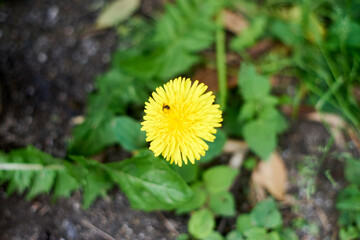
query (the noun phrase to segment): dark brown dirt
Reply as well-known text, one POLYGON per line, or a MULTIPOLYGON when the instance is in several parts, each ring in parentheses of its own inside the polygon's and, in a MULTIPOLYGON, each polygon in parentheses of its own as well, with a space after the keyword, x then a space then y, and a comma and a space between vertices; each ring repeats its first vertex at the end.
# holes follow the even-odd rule
MULTIPOLYGON (((72 118, 84 114, 87 93, 93 90, 93 83, 96 76, 108 68, 112 50, 116 47, 117 37, 114 31, 93 32, 93 24, 99 11, 94 9, 105 1, 99 0, 65 0, 61 1, 49 0, 18 0, 16 1, 4 1, 0 6, 0 149, 5 151, 30 144, 58 157, 64 157, 66 153, 66 144, 72 129, 72 118)), ((0 240, 36 239, 150 239, 175 239, 177 234, 167 225, 171 225, 179 232, 186 232, 186 217, 175 217, 168 213, 146 213, 131 209, 125 196, 115 189, 109 197, 98 199, 87 211, 81 210, 81 196, 78 191, 69 199, 64 199, 52 204, 50 196, 42 196, 30 202, 26 202, 21 196, 15 195, 7 198, 4 189, 0 187, 0 240)), ((336 223, 337 213, 334 208, 336 193, 344 186, 341 163, 338 159, 342 150, 334 147, 326 155, 318 148, 326 145, 330 136, 320 123, 304 122, 292 124, 292 128, 280 139, 280 150, 288 168, 290 182, 289 191, 298 201, 297 207, 286 205, 283 210, 285 221, 289 226, 293 219, 299 217, 318 226, 318 234, 314 234, 311 229, 305 227, 299 228, 298 233, 301 239, 332 239, 337 233, 336 223), (313 178, 316 191, 308 197, 307 192, 310 184, 304 184, 304 180, 312 177, 304 174, 300 165, 305 162, 307 167, 314 168, 313 178), (338 184, 332 185, 324 174, 327 169, 338 184), (303 160, 307 157, 311 159, 307 162, 303 160)), ((141 13, 148 16, 157 5, 151 3, 160 1, 143 1, 141 13)))

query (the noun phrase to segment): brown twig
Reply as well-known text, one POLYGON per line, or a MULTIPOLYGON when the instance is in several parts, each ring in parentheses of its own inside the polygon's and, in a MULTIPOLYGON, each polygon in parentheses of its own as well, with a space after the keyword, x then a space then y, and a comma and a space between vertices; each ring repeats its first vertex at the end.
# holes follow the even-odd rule
POLYGON ((116 239, 112 237, 112 236, 98 228, 98 227, 95 226, 87 220, 86 219, 82 219, 81 222, 84 226, 94 231, 95 232, 104 239, 109 240, 114 240, 116 239))
POLYGON ((179 233, 176 229, 174 225, 160 212, 158 211, 156 212, 159 217, 163 220, 165 226, 169 231, 175 235, 179 235, 179 233))

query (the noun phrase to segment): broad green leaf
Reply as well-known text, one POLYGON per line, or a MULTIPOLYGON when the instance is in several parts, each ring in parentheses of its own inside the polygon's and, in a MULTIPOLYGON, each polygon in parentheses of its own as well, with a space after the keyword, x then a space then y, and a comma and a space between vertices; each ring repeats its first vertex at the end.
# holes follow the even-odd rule
POLYGON ((297 235, 295 231, 289 228, 283 228, 285 229, 281 229, 280 232, 281 239, 286 240, 299 240, 297 235))
POLYGON ((139 8, 140 4, 140 0, 115 0, 105 8, 98 18, 96 23, 96 27, 100 29, 101 28, 105 28, 114 26, 127 19, 128 18, 139 8))
POLYGON ((187 234, 183 233, 179 235, 178 236, 176 239, 177 240, 190 240, 190 236, 187 234))
POLYGON ((215 138, 214 142, 207 142, 209 149, 205 154, 205 156, 200 159, 200 163, 205 163, 209 162, 219 155, 220 155, 225 144, 227 137, 224 131, 220 129, 218 129, 216 135, 216 140, 215 138))
POLYGON ((232 231, 228 233, 226 237, 226 240, 242 240, 244 239, 241 233, 237 231, 232 231))
POLYGON ((360 205, 355 203, 359 201, 360 201, 360 188, 358 187, 354 184, 353 184, 349 186, 348 186, 339 194, 336 206, 339 209, 345 211, 360 211, 360 205))
POLYGON ((360 159, 348 158, 347 160, 346 158, 345 171, 345 177, 348 182, 356 184, 358 186, 360 186, 360 159))
POLYGON ((141 126, 140 123, 133 119, 129 117, 125 116, 115 117, 111 122, 111 128, 115 137, 116 142, 120 143, 120 145, 129 151, 132 151, 146 146, 146 144, 145 137, 146 139, 145 132, 144 132, 140 130, 141 126))
POLYGON ((260 75, 256 72, 254 65, 253 65, 246 63, 242 63, 238 76, 238 84, 240 87, 240 92, 243 97, 245 101, 254 100, 260 100, 260 102, 263 98, 268 96, 270 92, 270 83, 268 79, 267 78, 260 75))
MULTIPOLYGON (((140 79, 151 79, 155 77, 159 72, 162 68, 164 59, 164 49, 156 49, 152 51, 150 50, 144 49, 140 52, 138 49, 134 50, 130 50, 126 49, 118 52, 115 56, 116 58, 116 63, 121 66, 121 68, 127 75, 133 76, 140 79), (141 71, 138 70, 141 69, 141 71)), ((139 46, 144 47, 145 46, 139 46)))
POLYGON ((282 226, 282 218, 280 213, 277 208, 276 204, 274 200, 270 198, 258 203, 252 211, 250 215, 253 222, 259 227, 263 227, 269 229, 274 229, 282 226))
POLYGON ((245 140, 249 145, 250 149, 258 155, 265 161, 270 155, 274 151, 277 144, 276 133, 274 129, 268 126, 268 123, 260 119, 261 120, 256 120, 245 124, 243 128, 243 133, 245 140))
POLYGON ((135 157, 118 163, 111 163, 106 165, 112 178, 120 187, 123 192, 125 192, 132 206, 132 207, 148 211, 161 209, 168 210, 178 207, 187 202, 192 196, 192 192, 183 179, 175 172, 171 169, 163 159, 148 155, 148 156, 135 157))
POLYGON ((244 122, 251 119, 255 116, 256 112, 256 105, 255 101, 247 101, 241 108, 238 118, 238 119, 240 122, 244 122))
POLYGON ((216 231, 214 231, 212 232, 204 238, 202 239, 205 240, 222 240, 224 239, 220 233, 216 231))
POLYGON ((273 129, 274 132, 278 134, 283 132, 287 127, 287 123, 285 119, 275 107, 269 106, 270 107, 266 107, 260 112, 259 113, 259 119, 263 120, 263 122, 266 122, 268 128, 273 129))
POLYGON ((266 230, 265 228, 255 227, 253 228, 251 228, 245 231, 244 234, 246 236, 246 240, 255 240, 266 239, 266 230))
POLYGON ((255 226, 252 224, 252 220, 249 214, 242 214, 237 218, 236 223, 236 228, 238 232, 243 233, 247 230, 255 226))
POLYGON ((205 171, 203 175, 203 178, 207 189, 210 193, 214 194, 226 191, 230 188, 234 180, 238 173, 238 171, 227 166, 216 166, 205 171))
POLYGON ((201 207, 205 204, 207 196, 207 194, 204 189, 204 187, 202 183, 196 183, 192 185, 191 188, 193 192, 193 197, 188 201, 178 208, 176 209, 176 213, 178 214, 182 214, 196 209, 201 207))
POLYGON ((29 188, 28 194, 26 195, 26 199, 29 200, 33 199, 33 198, 41 193, 49 193, 53 185, 56 176, 56 172, 53 170, 47 170, 43 169, 45 170, 37 171, 35 173, 34 179, 32 183, 32 184, 29 188))
POLYGON ((254 169, 256 166, 257 161, 256 158, 252 157, 247 157, 249 158, 246 158, 243 165, 245 169, 250 171, 254 169))
POLYGON ((219 192, 221 193, 212 194, 210 197, 209 206, 213 211, 216 215, 225 216, 234 216, 236 211, 235 206, 235 200, 233 196, 230 192, 219 192))
POLYGON ((340 228, 340 230, 339 234, 340 240, 354 240, 358 239, 358 238, 360 234, 360 230, 353 226, 349 226, 346 228, 340 228))
POLYGON ((350 211, 360 211, 360 204, 359 206, 360 199, 360 195, 351 198, 340 201, 336 204, 337 208, 341 210, 350 211))
POLYGON ((66 171, 59 171, 57 174, 55 182, 53 191, 53 195, 54 199, 56 199, 60 197, 70 197, 70 196, 72 192, 73 191, 79 188, 80 186, 79 182, 74 178, 66 171))
MULTIPOLYGON (((273 231, 269 233, 267 235, 267 240, 282 240, 278 232, 273 231)), ((287 238, 286 240, 288 240, 287 238)))
POLYGON ((188 225, 188 229, 189 231, 194 237, 202 239, 206 237, 211 234, 215 225, 215 220, 213 214, 207 209, 202 209, 193 213, 190 218, 188 225))
POLYGON ((112 144, 118 143, 127 150, 131 151, 145 146, 146 145, 144 132, 140 131, 141 124, 129 117, 125 116, 113 117, 112 113, 106 112, 94 114, 87 118, 84 123, 78 126, 74 130, 74 139, 70 142, 69 149, 69 153, 73 155, 81 155, 88 156, 96 154, 108 146, 112 144))
POLYGON ((175 171, 188 183, 195 181, 197 178, 199 170, 199 165, 195 164, 197 163, 193 164, 189 163, 190 164, 184 165, 181 167, 180 167, 177 165, 172 164, 170 165, 173 170, 175 171))
POLYGON ((111 122, 113 115, 107 111, 104 111, 93 114, 86 119, 85 122, 75 127, 73 131, 74 138, 70 142, 68 149, 69 154, 75 155, 79 155, 88 156, 94 155, 102 150, 107 146, 114 144, 115 140, 114 130, 112 129, 111 122))
POLYGON ((90 171, 89 172, 86 178, 86 183, 84 187, 83 188, 83 205, 84 209, 87 209, 95 199, 99 196, 103 197, 106 196, 107 191, 113 187, 113 182, 112 182, 104 171, 98 168, 95 168, 90 171))
MULTIPOLYGON (((101 75, 97 77, 96 82, 96 92, 92 93, 89 98, 87 111, 87 115, 90 116, 93 114, 99 114, 99 111, 105 111, 107 110, 112 113, 117 115, 126 113, 126 108, 130 103, 134 103, 142 106, 145 101, 148 97, 148 93, 145 85, 143 81, 139 81, 135 79, 133 75, 126 74, 121 70, 117 68, 112 68, 112 69, 101 75)), ((123 69, 124 67, 120 68, 123 69)))

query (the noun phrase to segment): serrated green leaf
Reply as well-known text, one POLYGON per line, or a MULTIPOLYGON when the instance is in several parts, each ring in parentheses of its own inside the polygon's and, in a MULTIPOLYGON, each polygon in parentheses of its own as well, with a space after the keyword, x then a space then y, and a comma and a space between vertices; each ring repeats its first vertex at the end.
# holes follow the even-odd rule
POLYGON ((207 189, 210 193, 215 194, 221 192, 227 191, 231 186, 234 180, 238 173, 238 171, 227 166, 216 166, 205 171, 203 175, 203 178, 207 189))
POLYGON ((202 207, 205 203, 207 198, 207 194, 202 183, 196 183, 192 185, 191 188, 193 192, 193 197, 188 201, 175 210, 177 214, 182 214, 196 209, 202 207))
POLYGON ((91 204, 98 196, 102 196, 102 197, 106 196, 107 191, 113 187, 113 182, 112 182, 104 171, 98 168, 94 168, 93 170, 89 172, 86 178, 86 182, 84 187, 83 188, 83 205, 84 209, 87 209, 91 204))
POLYGON ((145 132, 141 131, 141 126, 139 122, 129 117, 125 116, 115 117, 111 122, 111 128, 115 137, 116 142, 118 143, 127 150, 130 151, 136 150, 146 146, 145 136, 145 132))
POLYGON ((45 170, 37 171, 35 173, 34 179, 29 189, 29 191, 26 196, 26 200, 30 200, 41 193, 49 193, 53 185, 56 175, 56 171, 52 170, 47 170, 43 169, 45 170))
MULTIPOLYGON (((119 64, 126 72, 142 79, 154 79, 167 80, 185 72, 192 66, 200 61, 200 56, 196 53, 211 46, 214 41, 216 28, 213 22, 213 18, 225 3, 224 1, 210 0, 182 0, 172 4, 166 4, 166 11, 156 23, 154 27, 155 29, 153 34, 146 38, 136 47, 140 51, 132 51, 124 57, 119 56, 121 60, 119 64)), ((124 53, 118 55, 124 55, 124 53)))
POLYGON ((79 182, 74 178, 66 171, 59 171, 56 178, 53 191, 53 198, 56 199, 60 198, 61 197, 70 197, 72 191, 73 191, 79 188, 80 186, 79 182))
MULTIPOLYGON (((150 79, 154 78, 161 69, 163 64, 164 59, 163 54, 164 56, 164 49, 156 49, 152 51, 147 49, 139 50, 126 49, 118 52, 115 56, 115 60, 118 65, 121 66, 121 69, 130 76, 133 76, 140 79, 150 79), (138 70, 141 69, 141 71, 138 70)), ((154 48, 153 46, 150 47, 154 48)))
POLYGON ((280 213, 277 208, 276 204, 274 200, 270 198, 258 203, 252 211, 250 215, 252 220, 256 225, 256 226, 265 228, 270 229, 274 229, 279 227, 282 226, 282 218, 280 213))
POLYGON ((7 194, 8 196, 12 194, 16 191, 17 191, 21 194, 28 188, 31 186, 32 181, 35 174, 35 171, 13 171, 11 172, 7 172, 6 177, 9 181, 10 179, 7 189, 7 194))
POLYGON ((162 209, 165 210, 173 209, 180 206, 189 200, 192 196, 192 192, 183 179, 169 167, 163 159, 152 156, 142 156, 126 160, 119 163, 113 163, 107 164, 108 170, 113 180, 120 186, 121 190, 125 192, 130 201, 131 205, 135 208, 141 209, 147 211, 162 209))
POLYGON ((81 165, 76 165, 66 161, 64 161, 64 164, 66 168, 68 174, 75 179, 82 185, 86 184, 86 177, 88 174, 88 169, 81 165))
POLYGON ((211 234, 215 225, 215 220, 213 214, 207 209, 202 209, 193 213, 190 218, 188 225, 188 229, 189 231, 194 237, 202 239, 206 237, 211 234))
POLYGON ((98 18, 96 22, 96 26, 98 29, 103 28, 111 27, 116 25, 125 20, 129 17, 139 8, 140 4, 140 0, 115 0, 106 7, 103 11, 98 18))
POLYGON ((253 100, 261 100, 269 95, 270 91, 270 84, 269 80, 265 77, 262 76, 257 73, 254 66, 250 64, 246 63, 243 63, 240 69, 238 77, 238 84, 240 87, 240 92, 243 97, 246 101, 253 100))
POLYGON ((235 200, 232 194, 228 192, 222 192, 210 195, 209 207, 211 208, 216 215, 225 216, 234 216, 236 211, 235 206, 235 200))
POLYGON ((243 133, 245 140, 249 145, 250 149, 258 155, 265 161, 275 149, 277 144, 276 133, 273 128, 269 128, 267 122, 259 120, 252 121, 244 125, 243 129, 243 133))
POLYGON ((200 158, 200 163, 205 163, 209 162, 215 158, 216 156, 220 155, 227 139, 227 137, 224 131, 218 128, 214 142, 207 142, 207 143, 209 147, 208 151, 206 152, 204 157, 200 158))
POLYGON ((236 223, 236 228, 238 232, 243 233, 247 230, 255 226, 252 224, 252 220, 249 214, 242 214, 237 218, 236 223))

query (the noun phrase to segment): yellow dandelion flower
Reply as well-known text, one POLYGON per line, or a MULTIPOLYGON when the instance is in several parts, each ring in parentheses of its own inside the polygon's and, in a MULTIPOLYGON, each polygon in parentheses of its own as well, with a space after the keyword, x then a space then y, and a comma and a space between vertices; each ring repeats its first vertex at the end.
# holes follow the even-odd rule
POLYGON ((208 145, 204 140, 211 142, 215 140, 216 127, 221 127, 222 117, 222 113, 218 104, 214 104, 215 98, 212 92, 205 93, 207 86, 197 81, 192 83, 191 80, 179 77, 157 88, 156 90, 145 104, 145 115, 141 130, 146 132, 146 141, 150 142, 150 148, 156 156, 162 155, 166 160, 181 166, 183 161, 186 165, 189 161, 194 164, 195 160, 199 160, 205 153, 208 149, 208 145))

